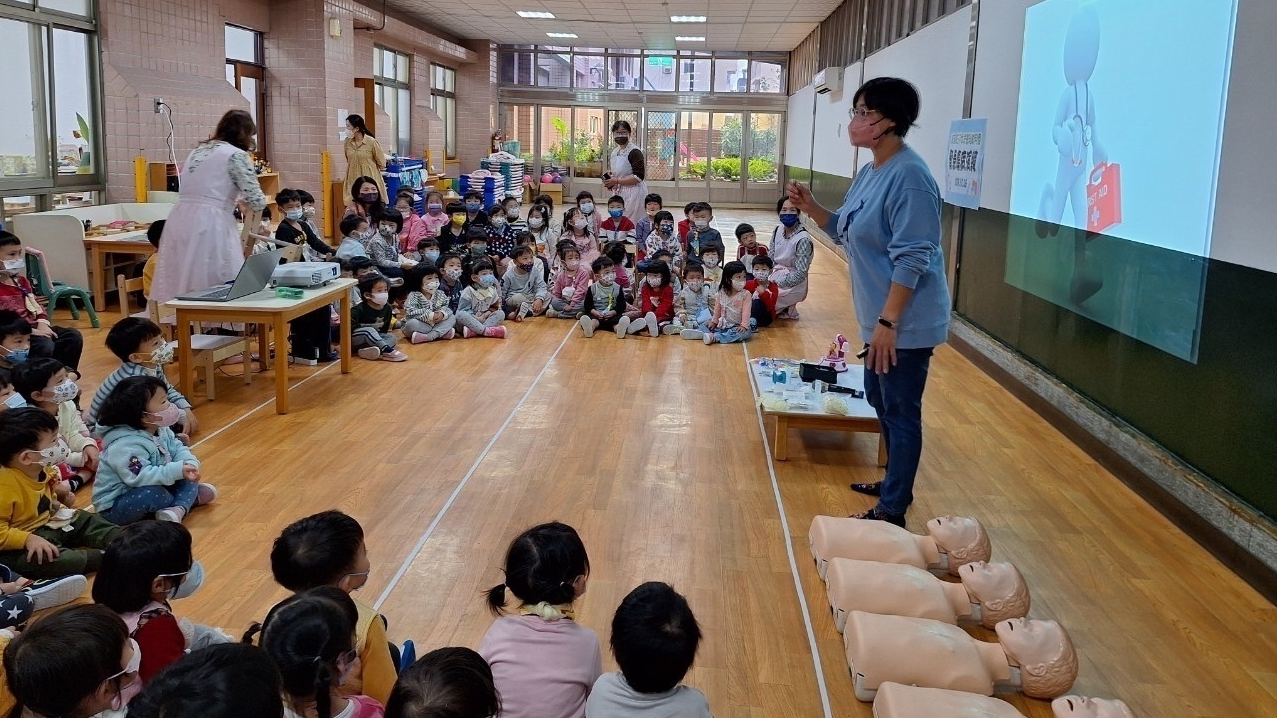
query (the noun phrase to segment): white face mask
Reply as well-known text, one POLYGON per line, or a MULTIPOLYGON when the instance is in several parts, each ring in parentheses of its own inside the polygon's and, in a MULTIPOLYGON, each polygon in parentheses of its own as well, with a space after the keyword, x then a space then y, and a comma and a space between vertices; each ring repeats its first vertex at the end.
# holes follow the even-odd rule
POLYGON ((743 290, 746 284, 746 280, 741 278, 737 278, 732 281, 732 286, 734 290, 738 291, 743 290))
POLYGON ((499 215, 493 215, 490 219, 490 221, 494 226, 499 227, 504 226, 506 222, 505 216, 499 215))
POLYGON ((395 236, 396 232, 394 226, 384 225, 379 227, 378 231, 382 236, 387 238, 395 236))
POLYGON ((528 219, 528 224, 530 228, 534 229, 538 229, 542 227, 543 221, 541 217, 537 216, 533 216, 528 219))
POLYGON ((703 257, 705 265, 710 268, 716 268, 719 263, 719 259, 716 257, 703 257))
POLYGON ((380 305, 384 305, 388 300, 388 292, 375 292, 371 294, 371 298, 373 302, 380 305))
POLYGON ((454 282, 459 279, 462 273, 462 270, 458 268, 448 268, 444 270, 444 275, 454 282))
POLYGON ((316 215, 316 211, 315 207, 311 206, 305 206, 302 211, 304 217, 308 219, 312 218, 316 215))
POLYGON ((688 280, 687 285, 690 290, 695 293, 700 291, 704 285, 703 280, 698 279, 694 280, 688 280))
POLYGON ((431 281, 423 284, 423 291, 427 293, 432 293, 438 289, 439 285, 439 281, 431 281))
POLYGON ((304 211, 300 209, 295 209, 286 211, 285 215, 287 219, 294 221, 298 221, 304 218, 304 211))
POLYGON ((770 270, 763 269, 761 270, 756 270, 754 273, 755 278, 759 281, 765 281, 769 278, 770 274, 770 270))
POLYGON ((40 457, 39 462, 43 467, 52 467, 65 462, 70 458, 70 450, 63 439, 58 438, 56 445, 37 451, 40 457))
POLYGON ((25 269, 25 260, 21 258, 13 259, 4 260, 3 267, 5 272, 11 274, 21 274, 25 269))
POLYGON ((662 278, 659 276, 647 276, 647 282, 650 286, 654 288, 658 288, 661 286, 662 278))
POLYGON ((575 271, 579 268, 580 264, 579 260, 566 260, 565 263, 566 268, 572 271, 575 271))
POLYGON ((706 229, 709 225, 709 220, 705 219, 695 219, 695 226, 699 229, 706 229))
POLYGON ((58 404, 72 400, 79 394, 79 387, 74 381, 67 379, 50 390, 46 390, 46 392, 52 394, 50 401, 58 404))
POLYGON ((583 229, 587 226, 588 222, 585 218, 578 218, 573 220, 573 226, 578 229, 583 229))
POLYGON ((616 273, 607 273, 600 276, 600 282, 605 286, 611 286, 615 282, 616 278, 616 273))

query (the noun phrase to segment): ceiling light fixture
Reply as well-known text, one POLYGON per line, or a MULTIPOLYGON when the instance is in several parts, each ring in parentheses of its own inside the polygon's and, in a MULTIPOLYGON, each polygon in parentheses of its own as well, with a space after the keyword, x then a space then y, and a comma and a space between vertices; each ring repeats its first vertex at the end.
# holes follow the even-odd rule
POLYGON ((706 38, 703 36, 676 36, 675 40, 681 42, 704 42, 706 38))
POLYGON ((705 23, 707 19, 706 16, 694 16, 688 15, 686 16, 671 16, 670 18, 671 22, 678 23, 705 23))
POLYGON ((520 10, 515 12, 519 17, 529 19, 554 19, 555 15, 551 12, 539 11, 532 11, 520 10))
POLYGON ((578 38, 578 34, 567 32, 547 32, 546 35, 553 38, 562 38, 573 39, 578 38))

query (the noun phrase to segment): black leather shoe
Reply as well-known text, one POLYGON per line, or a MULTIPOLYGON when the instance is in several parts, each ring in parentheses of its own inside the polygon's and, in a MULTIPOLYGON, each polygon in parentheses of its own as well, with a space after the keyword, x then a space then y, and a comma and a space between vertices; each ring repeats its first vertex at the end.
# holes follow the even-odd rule
POLYGON ((905 525, 905 517, 887 513, 876 507, 862 513, 849 515, 849 518, 885 521, 903 528, 905 525))
POLYGON ((881 489, 882 481, 869 483, 853 483, 848 486, 855 492, 870 496, 877 497, 881 496, 881 489))

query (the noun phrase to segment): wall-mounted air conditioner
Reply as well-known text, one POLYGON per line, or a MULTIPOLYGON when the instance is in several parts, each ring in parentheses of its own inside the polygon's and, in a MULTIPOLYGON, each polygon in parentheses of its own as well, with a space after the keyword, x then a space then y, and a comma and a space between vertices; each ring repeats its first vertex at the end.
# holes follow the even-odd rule
POLYGON ((844 67, 829 67, 821 70, 814 75, 813 80, 814 89, 819 94, 841 91, 843 86, 843 79, 844 67))

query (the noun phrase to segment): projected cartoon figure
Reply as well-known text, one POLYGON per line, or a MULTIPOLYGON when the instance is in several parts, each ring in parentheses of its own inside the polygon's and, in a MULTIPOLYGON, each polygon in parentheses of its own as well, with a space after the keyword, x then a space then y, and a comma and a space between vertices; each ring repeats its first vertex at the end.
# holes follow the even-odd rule
MULTIPOLYGON (((1064 47, 1063 70, 1068 85, 1060 95, 1051 132, 1059 155, 1055 183, 1044 186, 1038 213, 1037 234, 1041 237, 1056 235, 1067 203, 1072 206, 1073 226, 1081 230, 1087 227, 1087 184, 1092 168, 1108 163, 1108 156, 1101 143, 1096 121, 1096 103, 1088 85, 1098 61, 1100 37, 1099 17, 1092 5, 1080 6, 1067 27, 1064 47)), ((1084 301, 1100 289, 1103 275, 1087 264, 1085 253, 1087 237, 1079 234, 1075 251, 1075 266, 1070 292, 1074 302, 1084 301)))

